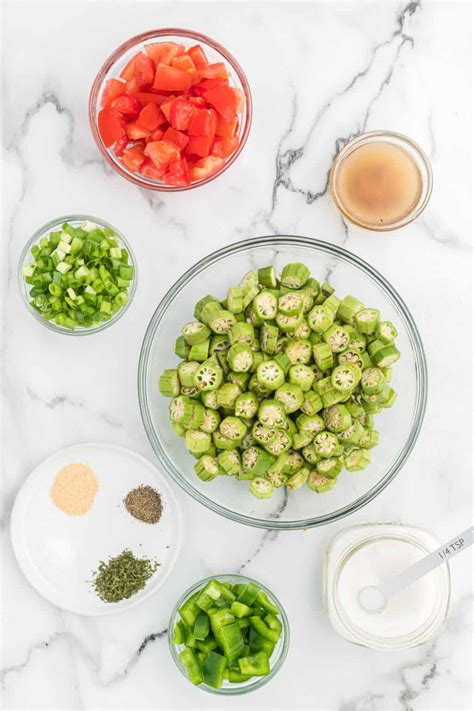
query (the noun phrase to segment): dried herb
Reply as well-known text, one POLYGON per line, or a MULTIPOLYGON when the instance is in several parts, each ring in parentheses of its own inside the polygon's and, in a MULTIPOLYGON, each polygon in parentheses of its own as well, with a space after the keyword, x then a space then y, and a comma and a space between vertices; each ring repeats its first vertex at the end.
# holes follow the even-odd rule
POLYGON ((110 558, 108 562, 100 561, 97 571, 93 573, 94 579, 92 583, 98 596, 105 602, 117 602, 129 598, 144 588, 147 582, 160 564, 145 558, 135 558, 131 550, 125 549, 120 555, 110 558))
POLYGON ((125 505, 127 510, 131 515, 140 520, 147 523, 154 524, 160 520, 162 512, 163 506, 161 497, 159 493, 149 485, 142 485, 129 492, 124 500, 125 505))

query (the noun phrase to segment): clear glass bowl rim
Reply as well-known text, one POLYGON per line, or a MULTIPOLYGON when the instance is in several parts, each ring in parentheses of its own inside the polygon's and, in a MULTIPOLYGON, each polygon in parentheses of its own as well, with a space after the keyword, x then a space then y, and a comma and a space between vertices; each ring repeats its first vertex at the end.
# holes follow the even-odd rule
POLYGON ((90 127, 96 144, 106 161, 116 172, 129 181, 142 188, 165 192, 177 192, 192 189, 206 184, 218 177, 233 164, 242 151, 247 141, 251 126, 253 113, 251 92, 249 83, 243 70, 236 58, 220 43, 204 34, 191 30, 180 28, 163 28, 144 32, 134 36, 124 42, 106 59, 95 78, 89 96, 88 111, 90 127), (189 39, 208 46, 221 55, 225 61, 229 63, 237 75, 242 86, 246 101, 245 106, 245 121, 240 143, 236 150, 225 163, 221 170, 211 176, 195 182, 188 186, 172 186, 159 183, 130 173, 113 161, 108 150, 103 144, 98 131, 96 116, 97 103, 101 87, 110 68, 120 59, 123 54, 134 46, 151 39, 173 37, 177 36, 189 39))
POLYGON ((336 245, 311 238, 287 235, 272 235, 255 238, 234 243, 208 255, 189 268, 169 289, 157 307, 146 330, 140 354, 138 369, 138 393, 140 412, 149 441, 158 459, 169 475, 189 494, 197 501, 213 511, 233 521, 260 528, 279 530, 294 530, 328 524, 352 514, 369 503, 388 486, 406 462, 417 440, 423 421, 426 408, 428 380, 426 358, 419 332, 408 308, 394 287, 373 267, 356 255, 336 245), (279 245, 316 248, 357 268, 373 280, 396 306, 404 320, 414 352, 417 377, 417 388, 412 428, 403 448, 384 476, 367 492, 349 504, 329 514, 300 520, 286 521, 250 517, 222 506, 195 489, 168 458, 159 439, 155 434, 146 395, 147 366, 155 332, 177 294, 197 275, 220 260, 251 248, 262 246, 274 247, 279 245))
POLYGON ((433 187, 433 175, 430 161, 420 145, 404 134, 388 130, 375 130, 360 134, 348 142, 340 151, 334 161, 330 171, 329 186, 334 203, 343 216, 353 224, 367 230, 375 232, 386 232, 399 229, 414 221, 424 210, 430 199, 433 187), (420 200, 410 213, 395 223, 384 226, 374 226, 368 225, 358 220, 348 212, 340 200, 336 186, 335 176, 341 164, 345 158, 358 144, 370 139, 381 139, 385 137, 392 138, 409 145, 417 154, 426 171, 426 193, 424 197, 420 196, 420 200))
POLYGON ((136 259, 130 244, 123 234, 109 222, 97 217, 80 213, 65 215, 52 219, 36 230, 23 247, 18 264, 18 280, 20 292, 23 300, 28 310, 37 321, 49 329, 57 333, 73 336, 84 336, 98 333, 115 324, 129 308, 136 292, 138 273, 136 259), (130 262, 134 269, 134 276, 129 292, 129 297, 126 303, 109 321, 106 321, 95 327, 72 330, 61 327, 50 321, 45 320, 31 306, 28 299, 28 287, 22 274, 22 268, 30 254, 31 247, 50 231, 66 222, 83 222, 90 221, 102 226, 112 229, 128 251, 130 262))
POLYGON ((237 684, 219 689, 212 688, 203 683, 197 687, 205 691, 219 695, 239 695, 253 691, 260 688, 271 680, 281 668, 287 656, 290 640, 290 628, 288 618, 284 608, 275 594, 260 582, 240 574, 229 573, 209 576, 193 584, 178 600, 173 609, 168 626, 168 642, 171 655, 181 673, 189 680, 188 675, 178 657, 178 646, 172 642, 172 633, 178 614, 178 610, 181 606, 192 594, 212 580, 237 583, 252 583, 258 586, 280 609, 282 626, 282 644, 279 655, 272 663, 270 673, 262 677, 257 677, 252 684, 245 686, 237 684))

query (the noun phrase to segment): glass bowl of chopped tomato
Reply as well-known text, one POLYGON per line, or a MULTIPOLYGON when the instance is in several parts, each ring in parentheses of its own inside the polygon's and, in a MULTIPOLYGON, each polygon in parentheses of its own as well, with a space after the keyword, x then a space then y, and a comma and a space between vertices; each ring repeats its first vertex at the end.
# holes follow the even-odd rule
POLYGON ((223 173, 239 156, 247 140, 252 119, 252 100, 248 82, 237 60, 218 42, 198 32, 175 28, 147 31, 126 41, 108 57, 94 81, 89 98, 89 121, 94 138, 106 161, 122 176, 139 187, 160 191, 172 192, 201 186, 223 173))

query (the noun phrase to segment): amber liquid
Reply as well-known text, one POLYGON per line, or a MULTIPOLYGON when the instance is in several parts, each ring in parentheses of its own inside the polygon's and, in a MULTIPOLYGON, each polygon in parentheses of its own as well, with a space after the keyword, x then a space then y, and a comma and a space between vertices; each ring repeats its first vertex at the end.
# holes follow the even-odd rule
POLYGON ((358 146, 342 161, 336 179, 336 191, 340 202, 348 217, 356 222, 373 228, 390 226, 406 217, 416 206, 419 201, 422 189, 422 177, 416 162, 406 150, 387 141, 378 141, 358 146))

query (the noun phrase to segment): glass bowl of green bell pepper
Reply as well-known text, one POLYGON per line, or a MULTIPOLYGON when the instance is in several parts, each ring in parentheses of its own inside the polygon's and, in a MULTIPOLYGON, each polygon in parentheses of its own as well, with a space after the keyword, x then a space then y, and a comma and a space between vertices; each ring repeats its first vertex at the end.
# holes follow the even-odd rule
POLYGON ((285 610, 272 592, 262 584, 245 576, 233 574, 222 574, 201 580, 193 585, 181 596, 172 612, 168 628, 168 641, 171 655, 181 673, 193 684, 211 693, 226 695, 238 695, 254 691, 270 681, 281 668, 287 656, 290 636, 289 625, 285 610))
POLYGON ((130 306, 136 291, 137 283, 137 271, 136 262, 131 246, 122 233, 106 221, 85 214, 72 214, 53 219, 39 228, 26 243, 21 254, 18 267, 18 282, 22 297, 29 311, 36 320, 57 333, 79 336, 102 331, 117 322, 130 306))

